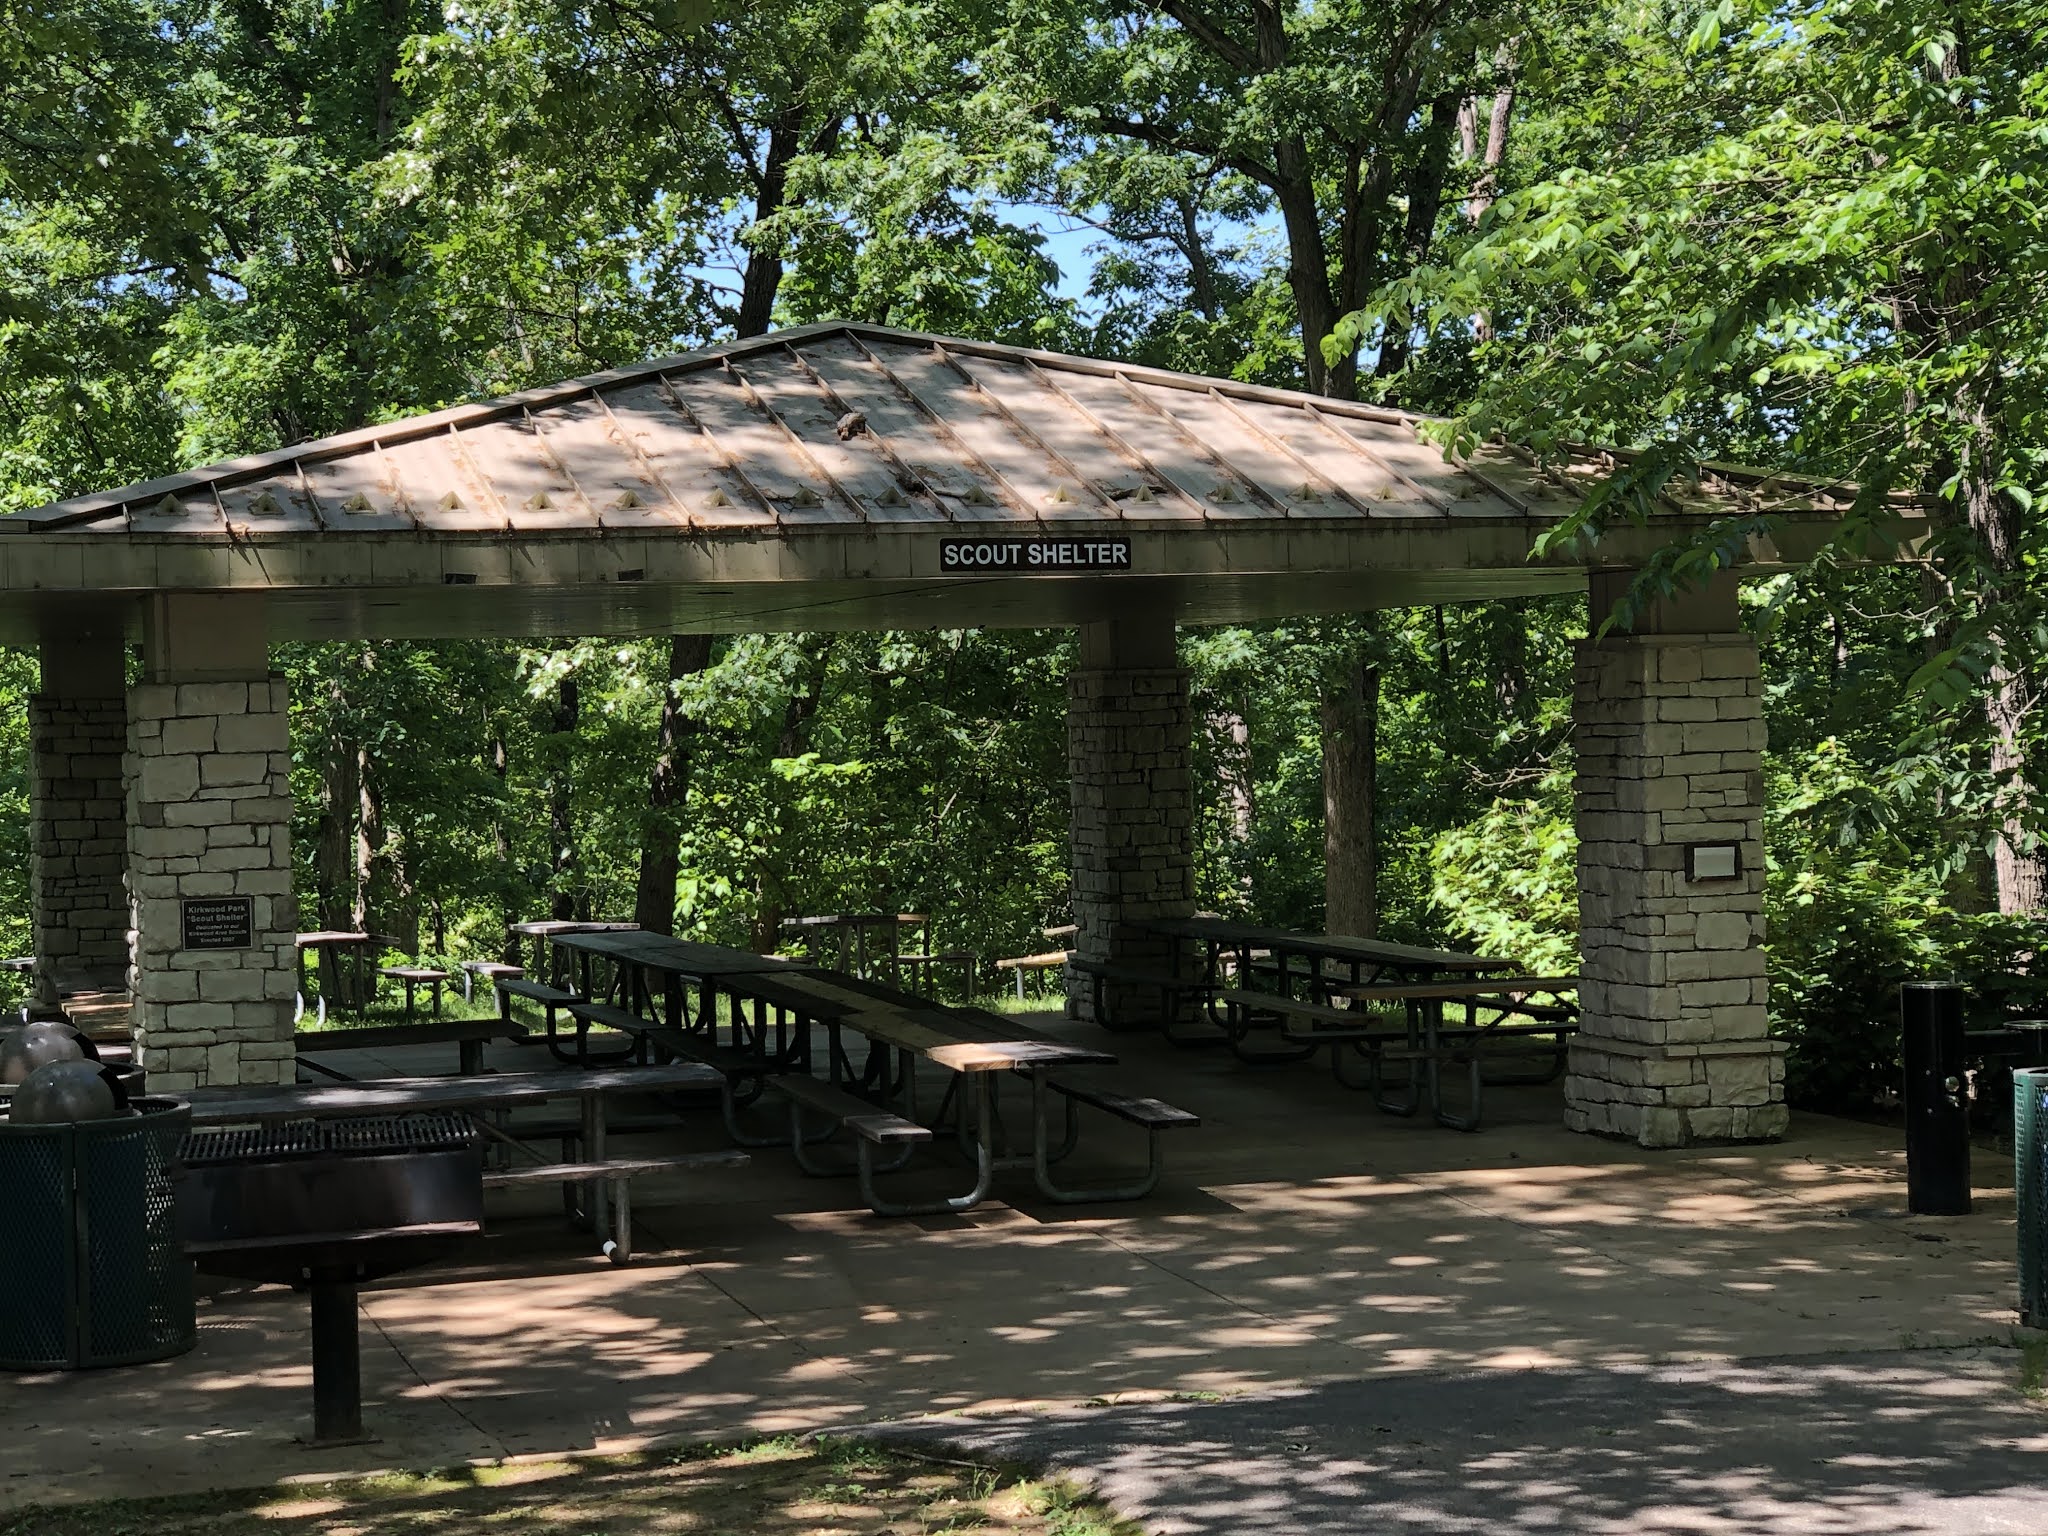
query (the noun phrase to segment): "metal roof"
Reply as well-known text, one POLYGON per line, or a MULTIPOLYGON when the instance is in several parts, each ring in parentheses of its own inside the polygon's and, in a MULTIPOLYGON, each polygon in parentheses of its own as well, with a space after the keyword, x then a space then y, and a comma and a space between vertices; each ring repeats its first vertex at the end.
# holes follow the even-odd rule
POLYGON ((260 594, 272 638, 624 635, 675 632, 1063 625, 1155 604, 1187 623, 1218 623, 1584 589, 1590 567, 1637 565, 1674 536, 1733 512, 1778 514, 1746 555, 1757 572, 1807 557, 1833 533, 1850 492, 1814 482, 1718 468, 1666 498, 1667 517, 1607 531, 1595 547, 1535 554, 1538 541, 1618 459, 1590 451, 1549 467, 1504 446, 1449 463, 1409 414, 1307 395, 1035 351, 841 322, 792 330, 365 429, 0 518, 0 643, 22 643, 80 625, 140 629, 148 598, 165 593, 260 594), (946 563, 959 540, 1045 536, 1084 554, 1110 550, 1113 568, 986 569, 946 563))
MULTIPOLYGON (((514 535, 674 531, 705 533, 902 524, 1053 532, 1077 523, 1174 527, 1280 520, 1557 520, 1614 461, 1590 454, 1549 469, 1504 446, 1452 463, 1418 433, 1419 417, 1365 405, 1118 364, 848 323, 795 329, 328 438, 115 490, 92 493, 0 519, 0 534, 61 530, 227 539, 370 534, 514 535)), ((1769 504, 1782 511, 1829 511, 1846 492, 1729 469, 1670 499, 1673 513, 1712 516, 1769 504)))

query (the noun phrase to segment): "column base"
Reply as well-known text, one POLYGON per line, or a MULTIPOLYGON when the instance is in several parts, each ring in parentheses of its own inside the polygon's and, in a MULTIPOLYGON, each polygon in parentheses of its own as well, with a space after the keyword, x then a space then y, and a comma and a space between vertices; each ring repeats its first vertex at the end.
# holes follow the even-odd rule
POLYGON ((1565 1123, 1568 1129, 1632 1141, 1646 1148, 1676 1148, 1706 1143, 1771 1141, 1784 1135, 1790 1116, 1783 1099, 1785 1041, 1773 1039, 1657 1045, 1582 1033, 1569 1047, 1565 1123))

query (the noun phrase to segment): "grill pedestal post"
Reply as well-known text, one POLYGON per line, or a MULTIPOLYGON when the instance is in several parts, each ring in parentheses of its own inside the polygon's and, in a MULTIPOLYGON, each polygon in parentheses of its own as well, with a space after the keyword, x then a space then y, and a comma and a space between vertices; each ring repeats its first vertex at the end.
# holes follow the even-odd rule
POLYGON ((341 1271, 317 1271, 312 1278, 310 1308, 314 1411, 313 1446, 364 1443, 358 1327, 358 1288, 352 1273, 341 1271))

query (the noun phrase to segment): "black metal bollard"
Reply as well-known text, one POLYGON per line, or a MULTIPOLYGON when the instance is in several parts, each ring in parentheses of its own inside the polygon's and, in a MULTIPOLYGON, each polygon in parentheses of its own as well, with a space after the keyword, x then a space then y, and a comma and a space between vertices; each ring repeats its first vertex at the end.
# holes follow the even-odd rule
POLYGON ((1909 983, 1901 986, 1901 1008, 1909 1211, 1914 1214, 1965 1215, 1971 1210, 1970 1158, 1964 1066, 1965 1041, 1963 988, 1953 983, 1909 983))

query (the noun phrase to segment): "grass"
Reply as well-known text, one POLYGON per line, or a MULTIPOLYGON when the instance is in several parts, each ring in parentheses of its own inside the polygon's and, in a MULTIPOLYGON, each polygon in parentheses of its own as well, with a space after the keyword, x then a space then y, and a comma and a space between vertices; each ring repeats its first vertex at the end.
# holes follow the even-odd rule
POLYGON ((2048 1396, 2048 1338, 2023 1338, 2019 1342, 2020 1362, 2018 1380, 2019 1390, 2029 1399, 2040 1400, 2048 1396))
POLYGON ((1137 1529, 1067 1482, 1034 1478, 1016 1469, 844 1440, 796 1440, 785 1436, 726 1448, 694 1447, 628 1456, 481 1466, 247 1490, 61 1506, 34 1506, 0 1514, 0 1536, 504 1536, 932 1536, 973 1530, 991 1536, 1138 1536, 1137 1529))

